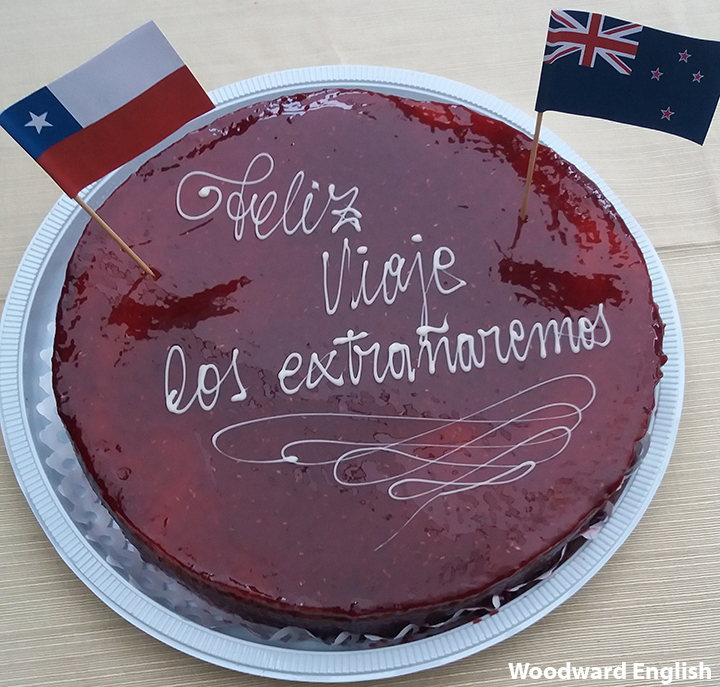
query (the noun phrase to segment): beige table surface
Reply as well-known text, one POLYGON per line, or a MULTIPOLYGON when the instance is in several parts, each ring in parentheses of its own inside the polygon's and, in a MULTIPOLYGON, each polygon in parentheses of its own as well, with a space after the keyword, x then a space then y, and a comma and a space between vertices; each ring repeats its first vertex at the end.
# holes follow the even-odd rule
MULTIPOLYGON (((396 685, 511 685, 507 662, 528 662, 542 667, 565 664, 605 666, 637 662, 658 666, 702 661, 712 669, 712 681, 695 684, 720 684, 720 460, 719 455, 720 366, 720 115, 703 147, 664 134, 591 119, 548 113, 544 123, 579 153, 611 187, 643 227, 660 254, 676 295, 685 338, 687 365, 685 405, 676 447, 665 479, 639 526, 606 566, 574 597, 529 629, 484 652, 445 667, 387 681, 396 685)), ((144 21, 154 18, 207 90, 270 71, 327 64, 369 64, 430 72, 480 88, 532 113, 550 5, 546 0, 505 1, 343 0, 103 0, 0 0, 0 110, 80 64, 144 21)), ((86 686, 265 685, 271 680, 234 673, 188 657, 149 637, 112 612, 69 571, 45 537, 24 500, 4 451, 0 459, 0 686, 73 685, 86 686)), ((4 300, 16 268, 34 232, 61 192, 5 133, 0 131, 0 296, 4 300)), ((716 0, 598 0, 577 6, 683 34, 720 40, 720 2, 716 0)), ((631 680, 608 680, 600 684, 659 685, 659 681, 631 680)))

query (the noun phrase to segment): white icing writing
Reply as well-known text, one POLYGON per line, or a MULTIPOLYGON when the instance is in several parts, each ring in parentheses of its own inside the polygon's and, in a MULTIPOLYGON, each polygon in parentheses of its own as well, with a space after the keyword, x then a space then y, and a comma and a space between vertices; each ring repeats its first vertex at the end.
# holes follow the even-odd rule
POLYGON ((558 355, 563 351, 563 341, 574 355, 583 350, 592 350, 595 346, 606 347, 611 341, 611 334, 604 312, 604 305, 599 303, 594 321, 582 315, 575 323, 569 316, 559 322, 554 318, 544 323, 534 322, 528 332, 520 320, 515 319, 510 322, 506 336, 502 336, 500 326, 494 325, 487 330, 480 328, 475 334, 458 333, 453 343, 446 333, 450 330, 447 316, 441 327, 423 326, 417 328, 420 346, 419 360, 426 358, 429 373, 435 374, 439 357, 443 358, 448 371, 454 374, 459 369, 465 372, 484 367, 486 361, 487 341, 489 339, 496 358, 501 364, 507 364, 512 359, 524 363, 536 342, 539 357, 544 360, 548 355, 548 342, 550 342, 553 354, 558 355), (435 342, 430 342, 430 334, 441 335, 435 342))
POLYGON ((511 359, 523 363, 534 349, 542 360, 548 357, 549 351, 559 356, 564 348, 575 354, 581 351, 609 345, 612 336, 601 303, 594 319, 583 316, 574 321, 569 316, 559 322, 554 318, 545 323, 536 322, 528 330, 520 320, 512 320, 504 334, 497 324, 486 330, 481 328, 472 333, 459 332, 453 337, 446 336, 450 328, 447 315, 441 327, 426 325, 417 328, 419 351, 415 356, 408 344, 396 342, 383 346, 377 341, 368 346, 358 343, 370 337, 367 331, 355 332, 351 329, 343 335, 333 339, 332 345, 345 350, 342 356, 334 348, 321 357, 313 351, 308 360, 301 352, 292 352, 285 359, 278 376, 282 390, 291 396, 303 388, 314 389, 322 377, 336 386, 342 386, 348 382, 355 386, 359 385, 365 371, 369 369, 375 381, 380 385, 389 374, 395 379, 406 379, 413 382, 419 369, 425 369, 432 375, 436 374, 441 360, 447 372, 454 374, 483 368, 488 361, 490 350, 499 363, 508 364, 511 359))
POLYGON ((285 235, 292 235, 299 231, 307 235, 312 234, 328 214, 335 220, 330 231, 336 234, 344 225, 360 233, 362 213, 355 207, 359 191, 355 186, 342 193, 337 192, 335 184, 328 184, 324 204, 312 221, 310 215, 321 187, 318 182, 312 181, 302 200, 300 210, 296 205, 306 178, 305 171, 299 170, 292 179, 281 203, 279 191, 273 188, 267 189, 263 184, 271 179, 275 166, 274 158, 269 154, 264 152, 256 155, 248 165, 241 179, 234 179, 198 170, 186 174, 179 183, 176 193, 176 208, 181 217, 187 220, 200 220, 210 217, 224 204, 225 213, 233 224, 235 239, 239 241, 244 237, 246 226, 250 226, 257 239, 265 240, 281 227, 285 235), (184 191, 188 182, 198 177, 203 182, 208 182, 197 191, 197 196, 204 199, 214 197, 214 201, 210 207, 200 212, 190 212, 185 209, 184 191), (222 190, 223 185, 235 188, 225 197, 222 190), (296 215, 300 214, 294 221, 290 219, 291 214, 296 215))
POLYGON ((233 349, 231 362, 226 371, 221 375, 216 365, 212 364, 203 364, 198 367, 195 390, 186 403, 182 405, 188 376, 185 352, 181 346, 173 345, 169 350, 166 358, 165 371, 165 401, 166 407, 171 413, 179 415, 187 412, 196 400, 203 410, 208 411, 213 409, 218 400, 221 387, 232 372, 239 391, 233 395, 230 400, 236 403, 247 399, 247 390, 242 384, 238 370, 237 361, 239 353, 238 349, 233 349), (176 379, 179 377, 179 388, 174 388, 171 382, 171 378, 176 379))
MULTIPOLYGON (((357 288, 350 293, 348 300, 351 309, 357 309, 361 303, 370 306, 381 296, 386 305, 392 305, 400 293, 406 293, 415 280, 423 296, 423 313, 427 313, 427 295, 429 287, 433 285, 440 294, 448 295, 467 285, 467 282, 453 275, 448 271, 455 263, 456 257, 449 247, 440 246, 434 251, 430 279, 426 281, 426 270, 424 266, 422 253, 417 251, 409 265, 407 259, 395 252, 384 261, 382 275, 376 287, 368 285, 368 271, 371 262, 367 259, 363 260, 357 288), (453 283, 449 288, 443 284, 443 277, 451 279, 453 283)), ((350 276, 352 253, 348 239, 344 238, 339 269, 331 287, 330 280, 330 255, 328 251, 323 252, 322 258, 323 270, 323 287, 325 310, 329 316, 336 313, 341 302, 343 291, 350 276)), ((356 251, 363 255, 367 253, 367 247, 362 247, 356 251)))

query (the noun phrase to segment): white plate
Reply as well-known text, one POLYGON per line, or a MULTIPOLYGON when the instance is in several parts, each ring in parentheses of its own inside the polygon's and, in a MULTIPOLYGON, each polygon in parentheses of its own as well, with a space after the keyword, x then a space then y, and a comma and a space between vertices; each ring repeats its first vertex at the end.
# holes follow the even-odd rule
MULTIPOLYGON (((66 563, 95 594, 130 622, 168 645, 211 663, 252 674, 295 680, 338 682, 397 676, 445 664, 487 648, 530 626, 579 590, 604 564, 633 530, 653 497, 669 461, 678 428, 683 397, 684 362, 682 338, 675 300, 659 258, 641 228, 593 170, 560 140, 544 129, 540 139, 594 181, 623 217, 645 255, 665 330, 664 350, 668 358, 657 393, 658 402, 646 454, 598 536, 583 547, 547 579, 499 609, 496 614, 429 638, 392 647, 328 651, 281 647, 222 634, 180 616, 148 597, 105 560, 69 516, 67 502, 59 491, 57 475, 44 469, 48 451, 47 420, 37 409, 50 396, 37 381, 47 375, 48 361, 39 355, 52 347, 55 311, 70 253, 88 220, 70 199, 62 197, 38 229, 17 271, 0 323, 0 416, 5 441, 19 484, 46 534, 66 563)), ((226 112, 257 101, 330 86, 363 88, 420 99, 458 103, 502 120, 531 135, 533 119, 487 94, 456 82, 429 75, 401 70, 356 66, 339 66, 294 70, 266 75, 227 86, 212 93, 217 109, 175 133, 171 141, 226 112)), ((84 196, 91 205, 98 206, 138 165, 137 159, 86 190, 84 196)), ((141 163, 167 145, 167 141, 140 158, 141 163)))

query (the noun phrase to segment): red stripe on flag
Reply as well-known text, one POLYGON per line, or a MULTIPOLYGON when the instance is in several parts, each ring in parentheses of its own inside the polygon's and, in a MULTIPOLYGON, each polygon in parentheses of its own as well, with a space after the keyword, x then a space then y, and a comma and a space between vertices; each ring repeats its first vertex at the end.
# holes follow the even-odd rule
POLYGON ((44 152, 37 161, 68 195, 73 197, 84 187, 144 152, 194 118, 214 108, 211 100, 187 67, 183 66, 160 81, 154 86, 109 115, 64 139, 44 152))

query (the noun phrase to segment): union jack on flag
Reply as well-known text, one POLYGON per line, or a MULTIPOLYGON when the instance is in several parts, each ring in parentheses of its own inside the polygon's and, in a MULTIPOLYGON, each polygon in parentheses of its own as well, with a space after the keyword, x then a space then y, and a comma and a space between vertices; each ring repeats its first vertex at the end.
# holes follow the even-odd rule
POLYGON ((550 110, 595 117, 663 131, 700 143, 704 141, 720 96, 720 42, 694 38, 662 31, 605 15, 577 10, 552 10, 535 108, 538 113, 550 110))
POLYGON ((595 66, 596 57, 600 57, 620 73, 629 75, 632 70, 627 61, 634 59, 638 48, 638 41, 626 38, 643 30, 642 25, 623 21, 618 24, 604 15, 589 12, 586 20, 582 21, 572 16, 567 10, 552 10, 547 40, 547 51, 543 61, 550 64, 560 59, 579 52, 579 64, 591 68, 595 66))

